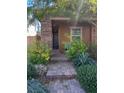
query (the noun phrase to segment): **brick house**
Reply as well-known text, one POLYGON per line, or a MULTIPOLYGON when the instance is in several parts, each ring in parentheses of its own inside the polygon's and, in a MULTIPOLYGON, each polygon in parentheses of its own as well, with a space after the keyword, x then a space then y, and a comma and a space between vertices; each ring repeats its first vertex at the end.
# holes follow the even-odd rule
MULTIPOLYGON (((40 37, 42 42, 47 43, 51 49, 59 49, 62 53, 64 49, 64 45, 69 42, 73 41, 75 39, 83 40, 84 41, 88 44, 92 44, 93 43, 97 44, 97 34, 96 19, 89 19, 93 21, 91 22, 86 20, 87 19, 83 20, 84 19, 77 21, 79 22, 76 22, 70 19, 71 18, 59 17, 56 17, 52 18, 48 19, 50 20, 45 20, 41 22, 42 24, 42 29, 39 35, 39 32, 38 34, 40 37), (95 24, 93 23, 92 22, 95 22, 95 24)), ((36 39, 36 37, 28 37, 27 39, 29 44, 32 40, 32 39, 36 39)))

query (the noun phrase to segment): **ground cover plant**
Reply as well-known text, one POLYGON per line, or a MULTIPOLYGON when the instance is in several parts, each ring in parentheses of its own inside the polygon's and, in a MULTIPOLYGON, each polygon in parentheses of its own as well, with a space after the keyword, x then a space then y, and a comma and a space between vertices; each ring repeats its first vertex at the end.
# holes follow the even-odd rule
POLYGON ((47 89, 40 81, 36 80, 28 80, 27 85, 27 93, 48 93, 48 90, 47 89))
POLYGON ((76 72, 77 70, 77 78, 79 81, 81 85, 85 90, 87 93, 97 93, 97 74, 96 76, 97 72, 97 68, 96 65, 92 65, 94 64, 90 65, 82 65, 78 68, 77 68, 76 72))
POLYGON ((33 64, 32 64, 28 62, 27 65, 27 78, 28 80, 35 79, 37 78, 38 74, 33 64))
POLYGON ((85 52, 77 54, 75 58, 72 60, 76 68, 77 67, 78 67, 82 65, 92 64, 96 64, 95 59, 94 61, 91 57, 90 59, 89 53, 83 53, 85 52))

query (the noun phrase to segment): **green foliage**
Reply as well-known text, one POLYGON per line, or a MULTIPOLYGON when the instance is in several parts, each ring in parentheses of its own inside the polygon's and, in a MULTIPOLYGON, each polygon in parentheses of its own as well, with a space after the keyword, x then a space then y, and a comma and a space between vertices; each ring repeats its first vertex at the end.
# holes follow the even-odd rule
POLYGON ((46 87, 41 83, 37 80, 28 80, 27 85, 27 93, 48 93, 48 91, 46 87))
POLYGON ((66 51, 67 56, 71 59, 73 59, 77 56, 76 55, 86 51, 87 49, 87 47, 85 43, 80 41, 73 41, 72 43, 71 41, 70 48, 68 46, 68 49, 66 51))
POLYGON ((96 44, 93 44, 88 47, 88 51, 87 52, 91 55, 89 56, 95 60, 97 60, 97 48, 96 44))
POLYGON ((50 59, 51 51, 47 44, 46 44, 39 42, 34 42, 34 43, 28 46, 28 56, 29 62, 33 63, 34 64, 47 64, 48 63, 50 59))
POLYGON ((64 48, 66 50, 67 50, 71 47, 71 43, 65 43, 64 48))
POLYGON ((90 58, 88 53, 80 53, 82 54, 78 54, 73 61, 75 66, 78 67, 82 65, 93 64, 95 64, 95 61, 91 58, 90 58))
POLYGON ((34 23, 35 21, 33 20, 37 19, 40 23, 42 21, 40 20, 49 19, 51 17, 56 17, 60 16, 63 17, 67 17, 71 18, 72 21, 76 21, 76 22, 81 19, 85 20, 89 22, 91 18, 96 18, 97 8, 96 9, 97 5, 95 4, 97 4, 96 0, 32 0, 34 1, 34 5, 32 7, 28 7, 27 10, 27 15, 32 14, 33 16, 33 18, 31 18, 27 17, 28 22, 27 22, 28 27, 34 23))
POLYGON ((34 16, 40 21, 43 17, 44 16, 43 11, 42 11, 38 9, 37 8, 34 12, 34 16))
POLYGON ((33 64, 32 66, 32 64, 28 62, 27 67, 27 79, 29 80, 35 78, 37 78, 37 74, 38 75, 34 66, 33 64))
MULTIPOLYGON (((62 16, 71 17, 72 19, 76 17, 74 16, 78 15, 76 14, 79 13, 79 17, 82 18, 82 16, 87 15, 94 15, 94 14, 96 15, 97 10, 96 6, 97 8, 97 1, 95 0, 34 0, 35 2, 34 1, 34 6, 30 8, 34 11, 34 12, 33 12, 36 18, 40 20, 38 21, 42 20, 38 18, 41 17, 43 17, 41 18, 48 16, 62 16), (35 12, 36 11, 38 10, 38 12, 35 12), (52 4, 51 6, 49 5, 52 4)), ((30 12, 28 11, 27 11, 28 13, 30 12)))
POLYGON ((85 43, 84 42, 74 41, 75 42, 65 44, 65 48, 67 56, 72 60, 76 68, 77 73, 77 77, 81 85, 86 91, 88 93, 97 93, 97 82, 96 75, 97 71, 96 62, 91 58, 90 57, 89 53, 87 53, 87 47, 85 43))
POLYGON ((82 65, 78 68, 77 69, 77 78, 79 81, 81 85, 85 90, 87 93, 97 93, 97 74, 96 76, 97 72, 97 68, 96 65, 92 65, 94 64, 90 65, 82 65))

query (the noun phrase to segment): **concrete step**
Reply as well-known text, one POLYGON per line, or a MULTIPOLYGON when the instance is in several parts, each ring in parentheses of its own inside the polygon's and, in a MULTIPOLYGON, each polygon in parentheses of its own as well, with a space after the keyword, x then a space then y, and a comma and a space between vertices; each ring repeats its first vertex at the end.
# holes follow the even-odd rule
POLYGON ((50 92, 51 93, 85 93, 85 92, 80 86, 79 82, 75 79, 72 79, 68 80, 59 80, 51 81, 48 85, 48 89, 50 92))
POLYGON ((70 61, 65 57, 52 57, 51 60, 51 62, 57 62, 66 61, 70 61))
POLYGON ((47 81, 60 80, 64 80, 75 79, 76 77, 76 75, 47 75, 46 77, 47 81))
POLYGON ((57 64, 57 62, 53 64, 49 64, 48 66, 48 70, 46 76, 46 77, 48 80, 61 79, 70 79, 75 78, 75 77, 77 74, 71 62, 58 62, 57 64))

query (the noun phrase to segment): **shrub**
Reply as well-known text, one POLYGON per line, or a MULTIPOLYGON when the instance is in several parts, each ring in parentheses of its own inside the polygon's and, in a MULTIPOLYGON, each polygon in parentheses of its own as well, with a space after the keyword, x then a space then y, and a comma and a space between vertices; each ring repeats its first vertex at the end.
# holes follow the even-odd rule
POLYGON ((48 93, 48 91, 46 87, 41 83, 37 80, 28 80, 27 85, 27 93, 48 93))
POLYGON ((67 56, 71 59, 74 59, 75 58, 77 54, 84 52, 87 50, 87 47, 85 43, 80 41, 73 41, 75 42, 71 42, 71 43, 66 51, 67 56))
POLYGON ((78 68, 77 69, 77 78, 79 81, 81 85, 85 90, 87 93, 97 93, 97 78, 96 73, 97 75, 97 69, 96 65, 92 65, 94 64, 90 65, 82 65, 78 68))
POLYGON ((35 68, 34 65, 33 65, 30 63, 28 63, 27 66, 27 79, 29 80, 33 78, 36 78, 37 77, 37 73, 35 68))
POLYGON ((67 50, 71 47, 71 43, 65 43, 64 48, 66 50, 67 50))
POLYGON ((96 62, 91 58, 90 58, 88 53, 79 53, 81 54, 77 54, 75 58, 76 59, 73 59, 74 64, 77 68, 78 67, 82 65, 91 64, 95 64, 96 62))
POLYGON ((36 64, 47 64, 50 58, 50 52, 51 54, 50 50, 51 51, 49 47, 48 49, 48 45, 45 44, 40 42, 34 42, 33 44, 28 46, 28 59, 31 63, 36 64))
POLYGON ((88 53, 91 55, 89 56, 95 60, 97 60, 97 45, 95 44, 91 44, 88 48, 88 53))

